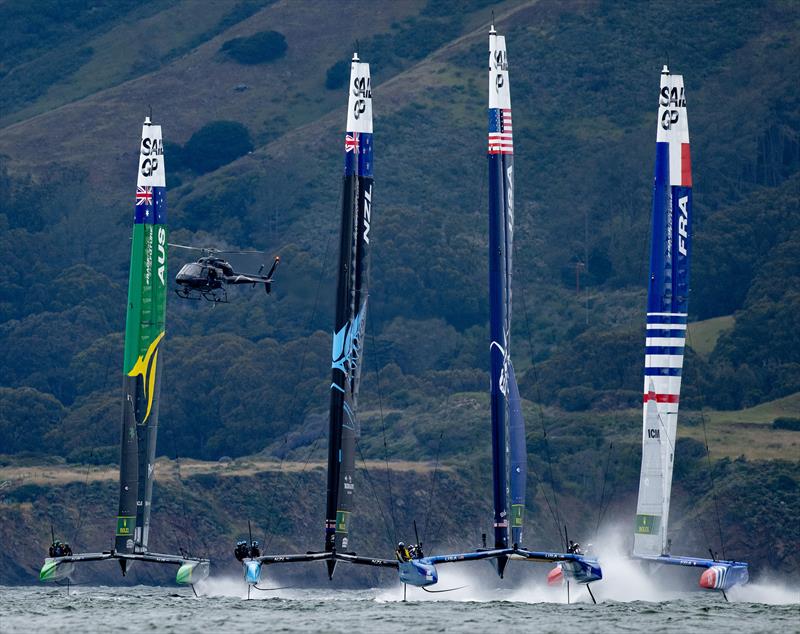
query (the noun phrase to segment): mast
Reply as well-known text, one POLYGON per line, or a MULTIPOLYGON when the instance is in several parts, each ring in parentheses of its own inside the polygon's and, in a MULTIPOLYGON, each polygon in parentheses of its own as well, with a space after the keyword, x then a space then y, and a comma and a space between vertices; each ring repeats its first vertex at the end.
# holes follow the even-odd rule
MULTIPOLYGON (((513 140, 507 56, 504 36, 498 36, 493 25, 490 30, 488 136, 489 187, 489 249, 491 421, 492 435, 494 524, 495 548, 507 548, 509 544, 509 510, 512 517, 512 539, 515 544, 521 543, 525 493, 526 463, 525 436, 518 391, 510 359, 511 290, 513 238, 513 140), (509 474, 509 456, 513 465, 509 474)), ((501 557, 498 561, 498 573, 502 576, 507 559, 501 557)))
MULTIPOLYGON (((167 262, 167 244, 165 174, 161 126, 152 124, 148 116, 143 125, 133 224, 123 370, 123 396, 119 508, 116 527, 115 550, 122 553, 144 553, 148 545, 161 379, 160 349, 165 333, 167 262)), ((120 564, 125 572, 128 560, 121 559, 120 564)))
MULTIPOLYGON (((332 374, 329 421, 328 474, 325 532, 325 551, 347 552, 349 545, 349 518, 353 506, 355 465, 355 445, 360 432, 356 416, 368 292, 370 228, 373 178, 372 151, 372 101, 369 64, 360 62, 355 53, 351 63, 347 125, 345 140, 345 159, 335 320, 332 351, 332 374)), ((333 575, 336 561, 327 560, 329 578, 333 575)))
POLYGON ((652 211, 650 274, 648 292, 643 406, 642 459, 633 551, 638 555, 669 555, 667 534, 677 421, 688 311, 689 271, 691 248, 692 186, 689 137, 683 76, 671 74, 665 65, 661 74, 652 211))

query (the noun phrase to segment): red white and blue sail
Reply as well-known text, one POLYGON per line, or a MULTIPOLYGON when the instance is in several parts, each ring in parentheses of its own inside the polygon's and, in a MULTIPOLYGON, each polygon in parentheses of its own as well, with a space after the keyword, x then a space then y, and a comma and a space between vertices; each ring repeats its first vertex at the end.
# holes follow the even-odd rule
POLYGON ((643 401, 643 453, 636 521, 634 553, 644 555, 663 555, 668 551, 667 529, 687 320, 691 250, 692 188, 689 136, 683 76, 671 74, 665 65, 660 84, 655 168, 652 207, 650 270, 648 293, 643 401))
MULTIPOLYGON (((509 528, 513 544, 521 544, 525 497, 526 463, 525 433, 518 390, 510 358, 511 290, 514 217, 513 129, 505 36, 499 36, 492 26, 489 38, 489 87, 488 133, 489 209, 490 375, 493 468, 494 548, 509 547, 509 528)), ((501 575, 504 561, 498 560, 501 575)))

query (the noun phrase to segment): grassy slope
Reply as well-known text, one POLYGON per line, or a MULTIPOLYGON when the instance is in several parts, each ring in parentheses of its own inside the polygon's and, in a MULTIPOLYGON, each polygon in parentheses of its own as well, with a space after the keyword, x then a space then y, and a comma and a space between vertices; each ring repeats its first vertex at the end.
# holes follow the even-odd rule
POLYGON ((707 358, 713 351, 720 336, 734 327, 734 316, 722 316, 696 322, 690 323, 688 327, 688 344, 702 357, 707 358))

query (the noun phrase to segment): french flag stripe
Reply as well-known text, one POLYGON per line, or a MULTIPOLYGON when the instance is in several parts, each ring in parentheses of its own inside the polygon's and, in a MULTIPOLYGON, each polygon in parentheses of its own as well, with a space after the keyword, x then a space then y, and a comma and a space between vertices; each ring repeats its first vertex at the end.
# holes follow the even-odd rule
POLYGON ((643 394, 643 402, 646 403, 651 400, 654 400, 658 403, 679 403, 679 395, 675 394, 663 394, 651 392, 643 394))
POLYGON ((690 152, 690 143, 681 143, 681 185, 684 187, 692 187, 691 165, 690 152))

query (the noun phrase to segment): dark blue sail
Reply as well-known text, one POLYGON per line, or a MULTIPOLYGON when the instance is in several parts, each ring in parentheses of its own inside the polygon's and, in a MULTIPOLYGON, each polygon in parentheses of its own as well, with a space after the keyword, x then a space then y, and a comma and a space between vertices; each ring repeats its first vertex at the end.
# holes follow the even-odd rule
MULTIPOLYGON (((509 391, 513 376, 510 365, 509 348, 511 312, 511 264, 513 245, 513 138, 505 39, 492 29, 490 33, 490 54, 488 132, 489 204, 489 282, 490 304, 490 382, 493 476, 494 524, 494 547, 502 549, 509 547, 509 451, 518 457, 524 450, 524 429, 521 434, 516 426, 513 435, 509 433, 509 391), (519 446, 520 436, 523 444, 519 446)), ((519 502, 518 510, 519 525, 514 534, 521 537, 522 506, 524 502, 524 480, 515 476, 513 494, 519 502)), ((498 573, 502 576, 507 559, 500 557, 498 561, 498 573)), ((517 399, 516 425, 522 424, 517 399)))

